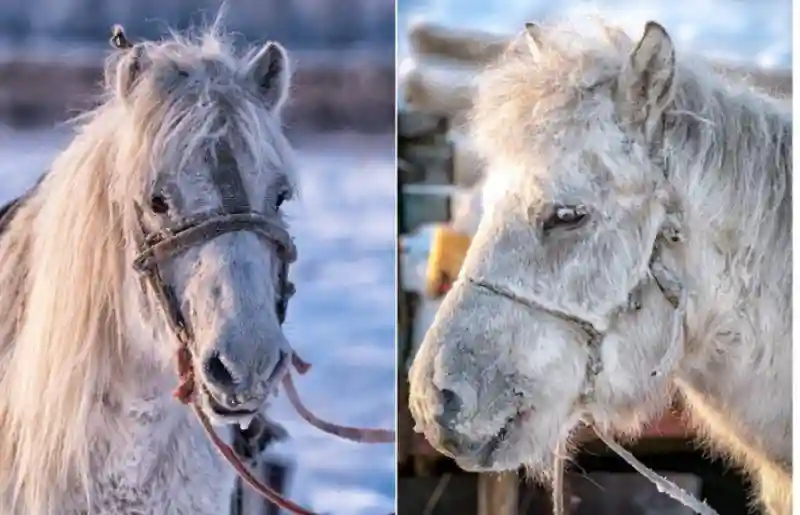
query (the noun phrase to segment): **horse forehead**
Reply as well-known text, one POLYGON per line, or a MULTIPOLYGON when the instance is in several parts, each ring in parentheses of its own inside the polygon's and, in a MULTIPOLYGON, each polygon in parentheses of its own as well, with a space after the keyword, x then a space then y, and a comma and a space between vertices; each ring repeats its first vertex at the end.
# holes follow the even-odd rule
POLYGON ((530 155, 509 158, 505 157, 496 157, 487 172, 482 192, 482 206, 485 211, 504 202, 528 204, 558 195, 561 190, 571 190, 577 187, 594 184, 599 178, 594 176, 607 171, 606 159, 590 149, 571 146, 560 148, 550 146, 540 152, 533 151, 530 155))
POLYGON ((258 204, 257 199, 266 194, 267 178, 258 173, 245 173, 242 167, 235 163, 216 163, 204 161, 195 166, 191 166, 184 170, 161 174, 158 178, 156 188, 169 196, 175 208, 187 211, 200 211, 222 207, 230 211, 244 211, 250 209, 252 205, 258 204))

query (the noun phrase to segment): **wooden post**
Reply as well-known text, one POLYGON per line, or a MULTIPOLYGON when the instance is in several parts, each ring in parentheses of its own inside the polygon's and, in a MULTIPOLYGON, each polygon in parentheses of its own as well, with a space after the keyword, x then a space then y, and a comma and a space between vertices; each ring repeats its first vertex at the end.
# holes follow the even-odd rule
POLYGON ((478 515, 518 515, 519 478, 516 472, 505 472, 497 474, 491 473, 481 474, 478 479, 478 515))

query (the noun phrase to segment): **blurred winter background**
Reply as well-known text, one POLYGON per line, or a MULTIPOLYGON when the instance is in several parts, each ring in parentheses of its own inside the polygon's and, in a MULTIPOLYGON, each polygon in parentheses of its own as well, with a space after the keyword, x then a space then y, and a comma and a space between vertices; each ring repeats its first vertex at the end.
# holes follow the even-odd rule
MULTIPOLYGON (((758 2, 750 0, 609 0, 577 1, 523 0, 499 2, 488 0, 398 0, 398 34, 404 34, 410 22, 418 18, 439 23, 447 26, 509 34, 520 31, 524 22, 582 14, 601 14, 605 19, 621 26, 633 37, 639 36, 646 21, 654 19, 666 27, 678 48, 700 53, 712 58, 744 62, 766 67, 790 67, 792 51, 792 0, 767 0, 758 2)), ((399 56, 404 55, 408 44, 401 35, 399 43, 399 56)))
MULTIPOLYGON (((289 134, 297 148, 301 165, 302 199, 288 209, 300 256, 291 274, 299 289, 290 306, 286 330, 298 353, 315 367, 296 383, 308 406, 323 418, 348 425, 391 427, 394 421, 395 220, 394 119, 394 0, 230 0, 226 25, 250 42, 279 41, 288 48, 296 71, 291 103, 285 116, 289 134)), ((190 23, 213 19, 221 2, 214 0, 0 0, 0 203, 22 193, 45 170, 55 154, 67 144, 70 134, 63 121, 91 103, 100 78, 100 66, 107 51, 110 25, 121 22, 131 40, 158 38, 169 27, 186 28, 190 23)), ((383 514, 393 511, 395 482, 393 445, 358 445, 321 433, 301 421, 281 398, 271 414, 288 429, 292 439, 275 450, 293 464, 288 491, 295 501, 316 511, 338 515, 383 514)))

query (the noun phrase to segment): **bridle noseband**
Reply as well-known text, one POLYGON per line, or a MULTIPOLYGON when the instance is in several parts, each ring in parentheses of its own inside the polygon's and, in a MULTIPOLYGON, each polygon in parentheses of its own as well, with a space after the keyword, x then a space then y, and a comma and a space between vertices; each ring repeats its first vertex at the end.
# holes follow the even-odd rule
MULTIPOLYGON (((293 284, 288 280, 288 267, 297 257, 297 251, 292 239, 277 214, 269 217, 255 211, 227 212, 223 209, 199 215, 190 216, 160 231, 148 233, 145 227, 141 208, 137 206, 136 211, 142 233, 144 237, 133 265, 134 269, 148 278, 158 274, 158 265, 190 248, 207 242, 223 234, 242 231, 248 231, 275 245, 281 262, 278 278, 276 313, 280 323, 284 323, 289 300, 295 291, 293 284)), ((179 307, 173 300, 169 300, 165 307, 176 325, 189 329, 179 307)), ((159 279, 161 285, 160 289, 171 290, 169 286, 159 279)), ((174 295, 170 293, 169 298, 174 299, 174 295)))

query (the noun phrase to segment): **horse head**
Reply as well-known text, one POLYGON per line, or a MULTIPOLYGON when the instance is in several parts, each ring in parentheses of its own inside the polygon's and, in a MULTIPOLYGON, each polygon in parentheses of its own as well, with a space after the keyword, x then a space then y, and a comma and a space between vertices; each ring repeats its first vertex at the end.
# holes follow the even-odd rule
POLYGON ((281 130, 281 109, 287 98, 290 74, 287 52, 274 41, 244 55, 236 55, 228 42, 212 34, 196 43, 179 37, 163 42, 130 43, 118 29, 112 41, 119 50, 109 58, 105 80, 113 97, 108 105, 116 110, 117 155, 112 194, 125 218, 125 231, 135 243, 135 264, 146 280, 137 285, 145 299, 128 314, 142 326, 156 325, 161 329, 137 340, 141 353, 159 353, 171 361, 175 346, 164 343, 179 337, 183 346, 183 374, 191 376, 203 409, 212 420, 225 423, 249 421, 256 414, 274 388, 291 352, 281 326, 292 287, 287 278, 288 265, 297 254, 280 209, 296 192, 292 151, 281 130))
POLYGON ((650 22, 638 44, 601 37, 594 40, 568 33, 568 43, 530 23, 520 40, 479 80, 472 119, 474 141, 488 163, 483 214, 456 282, 447 294, 411 368, 411 409, 419 428, 433 444, 465 468, 479 470, 512 470, 524 465, 541 474, 551 469, 554 449, 587 416, 600 425, 635 430, 648 415, 657 413, 670 402, 668 373, 676 357, 674 330, 681 330, 681 287, 674 279, 679 270, 676 247, 682 231, 677 201, 665 176, 660 146, 662 116, 675 96, 674 48, 664 28, 650 22))

